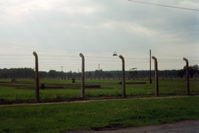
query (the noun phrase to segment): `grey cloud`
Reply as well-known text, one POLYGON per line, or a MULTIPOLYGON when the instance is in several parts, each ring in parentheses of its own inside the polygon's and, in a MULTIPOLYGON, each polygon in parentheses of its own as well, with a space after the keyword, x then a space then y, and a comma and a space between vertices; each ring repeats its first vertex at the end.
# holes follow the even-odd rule
MULTIPOLYGON (((108 52, 112 51, 129 52, 129 53, 146 51, 151 48, 157 50, 165 46, 177 48, 179 46, 184 46, 188 43, 192 48, 199 42, 198 38, 199 30, 198 22, 199 18, 198 12, 180 10, 132 3, 126 0, 88 0, 84 1, 80 0, 75 1, 73 0, 60 0, 56 1, 50 0, 48 4, 36 5, 39 3, 30 4, 28 5, 30 10, 26 10, 26 12, 21 12, 21 9, 18 13, 9 14, 12 16, 7 16, 10 12, 6 14, 4 10, 0 10, 4 15, 0 15, 1 22, 0 23, 0 29, 1 41, 10 43, 10 45, 17 43, 18 44, 27 44, 43 49, 50 49, 80 52, 95 52, 95 53, 103 51, 108 52)), ((178 1, 168 0, 163 3, 171 5, 169 4, 183 5, 178 1)), ((161 1, 153 0, 153 2, 159 2, 161 1)), ((20 2, 25 5, 23 1, 20 2)), ((183 0, 184 3, 187 0, 183 0)))

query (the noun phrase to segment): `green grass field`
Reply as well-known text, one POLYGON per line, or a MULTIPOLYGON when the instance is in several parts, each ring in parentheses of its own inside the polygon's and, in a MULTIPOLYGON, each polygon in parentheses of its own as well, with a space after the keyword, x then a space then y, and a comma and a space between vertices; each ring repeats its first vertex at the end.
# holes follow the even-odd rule
MULTIPOLYGON (((80 80, 76 80, 76 81, 73 85, 70 80, 52 80, 42 79, 40 81, 40 85, 44 83, 45 89, 40 90, 40 99, 42 102, 53 101, 63 101, 79 99, 81 91, 80 88, 80 84, 81 84, 80 80)), ((34 87, 35 89, 34 80, 30 79, 20 80, 18 78, 17 82, 10 82, 10 80, 0 80, 0 103, 13 102, 34 102, 34 96, 35 94, 34 87)), ((86 88, 86 98, 89 99, 116 98, 120 98, 122 95, 122 87, 120 83, 119 85, 120 80, 86 80, 86 85, 100 85, 102 88, 86 88)), ((155 95, 155 88, 154 81, 151 85, 146 78, 141 80, 127 80, 126 91, 127 97, 150 97, 155 95), (127 84, 133 82, 146 82, 146 84, 127 84)), ((181 95, 186 95, 186 83, 184 79, 160 79, 159 84, 159 90, 160 96, 181 95)), ((190 90, 191 94, 199 94, 199 80, 190 80, 190 90)))
MULTIPOLYGON (((86 88, 86 99, 104 99, 119 98, 120 100, 97 101, 93 102, 88 101, 76 103, 65 103, 29 105, 0 105, 0 132, 5 133, 24 133, 28 132, 43 133, 56 133, 65 132, 71 130, 99 130, 105 128, 110 128, 119 127, 119 128, 151 125, 155 124, 175 122, 185 120, 190 120, 199 119, 199 97, 195 96, 170 98, 151 98, 155 96, 155 84, 149 84, 147 80, 141 79, 143 80, 127 80, 126 89, 127 99, 120 99, 122 95, 122 86, 119 84, 120 80, 86 80, 86 85, 100 85, 102 88, 86 88), (127 84, 131 82, 146 82, 146 84, 127 84), (147 97, 147 99, 128 99, 131 98, 137 98, 147 97)), ((40 85, 44 83, 45 89, 40 90, 40 98, 41 102, 49 102, 79 100, 81 91, 80 86, 81 83, 78 79, 73 85, 70 80, 48 80, 44 79, 40 81, 40 85)), ((0 80, 0 104, 11 103, 15 103, 34 102, 35 91, 34 80, 29 80, 17 80, 17 82, 10 82, 10 80, 0 80)), ((159 88, 160 96, 169 96, 186 95, 186 84, 184 80, 174 79, 160 79, 159 88)), ((190 80, 190 91, 192 95, 199 94, 199 80, 190 80)))
POLYGON ((67 103, 51 104, 41 105, 43 104, 30 105, 0 106, 0 133, 30 133, 32 132, 37 133, 61 133, 72 130, 98 130, 106 128, 111 128, 118 127, 116 128, 134 127, 168 123, 176 122, 184 120, 192 120, 199 119, 199 96, 191 96, 187 97, 165 98, 142 99, 122 100, 97 101, 93 102, 67 103))

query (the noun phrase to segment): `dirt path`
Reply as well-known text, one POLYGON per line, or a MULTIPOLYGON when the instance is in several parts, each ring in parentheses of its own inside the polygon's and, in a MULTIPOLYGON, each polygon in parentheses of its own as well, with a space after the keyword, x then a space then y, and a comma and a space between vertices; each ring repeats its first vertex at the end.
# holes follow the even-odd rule
MULTIPOLYGON (((5 103, 1 104, 0 102, 0 107, 9 106, 18 106, 33 105, 42 105, 55 104, 70 103, 83 103, 88 102, 103 101, 119 100, 127 100, 142 99, 150 99, 165 98, 170 98, 185 97, 190 97, 186 95, 176 95, 174 96, 167 96, 151 97, 139 97, 123 98, 111 98, 105 99, 107 98, 103 99, 87 99, 81 100, 83 99, 68 101, 61 101, 47 102, 33 103, 35 102, 29 103, 13 103, 7 104, 5 103)), ((193 96, 199 96, 199 95, 190 95, 193 96)))
POLYGON ((186 120, 188 121, 176 122, 178 123, 164 124, 160 124, 151 126, 141 127, 136 127, 120 129, 110 130, 109 129, 102 131, 81 131, 81 130, 65 132, 68 133, 199 133, 199 120, 186 120))

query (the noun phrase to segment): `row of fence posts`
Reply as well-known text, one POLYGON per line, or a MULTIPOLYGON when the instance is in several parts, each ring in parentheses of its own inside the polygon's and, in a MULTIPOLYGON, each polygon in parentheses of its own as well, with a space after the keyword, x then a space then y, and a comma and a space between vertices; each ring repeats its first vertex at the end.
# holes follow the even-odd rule
MULTIPOLYGON (((34 50, 33 54, 35 57, 35 102, 40 102, 39 87, 39 70, 38 56, 36 52, 34 50)), ((82 59, 82 66, 81 83, 81 98, 84 99, 85 97, 85 66, 85 59, 83 54, 81 53, 79 54, 82 59)), ((119 55, 119 57, 122 61, 122 97, 125 98, 126 98, 126 94, 125 71, 125 60, 123 56, 121 55, 119 55)), ((159 92, 158 69, 158 62, 156 57, 154 56, 152 56, 152 58, 154 61, 155 77, 155 87, 156 91, 155 92, 155 96, 159 96, 159 92)), ((185 58, 182 59, 186 62, 186 89, 187 95, 190 95, 189 84, 189 63, 187 59, 185 58)), ((113 56, 118 56, 116 55, 115 55, 113 56)))

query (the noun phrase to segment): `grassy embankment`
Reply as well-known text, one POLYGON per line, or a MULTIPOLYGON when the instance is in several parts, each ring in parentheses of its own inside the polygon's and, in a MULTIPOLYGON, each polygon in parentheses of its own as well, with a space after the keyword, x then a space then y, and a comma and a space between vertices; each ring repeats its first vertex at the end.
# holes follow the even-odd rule
POLYGON ((26 105, 4 106, 0 106, 0 133, 23 133, 27 132, 44 133, 55 133, 81 129, 82 130, 98 130, 104 128, 110 128, 117 127, 121 128, 126 127, 133 127, 151 125, 161 123, 168 123, 180 121, 185 120, 190 120, 199 119, 199 96, 193 96, 191 97, 163 98, 145 99, 123 100, 101 101, 78 103, 66 103, 42 105, 26 105))

